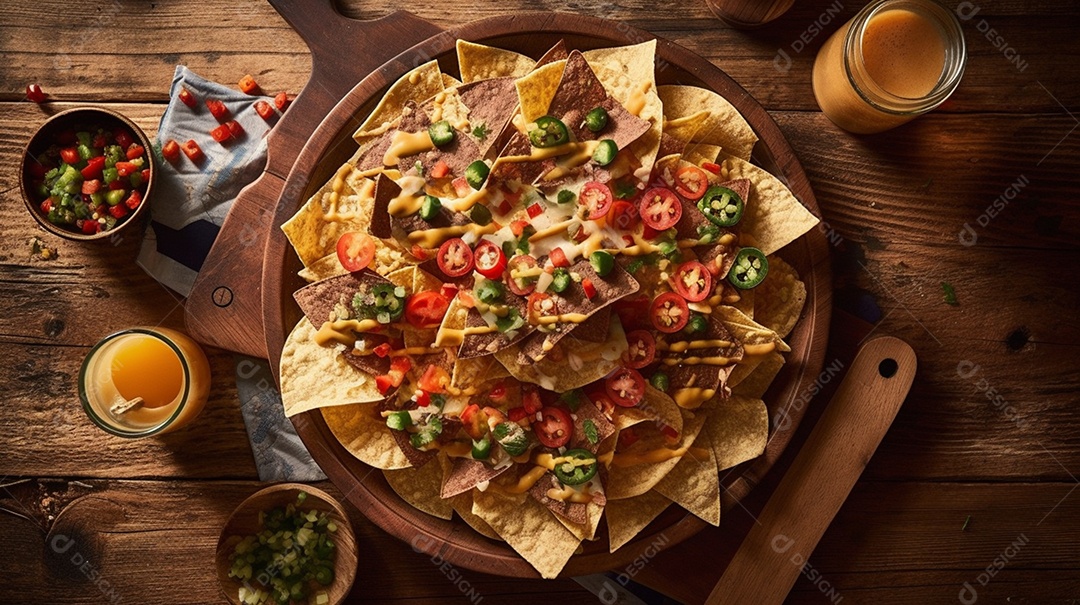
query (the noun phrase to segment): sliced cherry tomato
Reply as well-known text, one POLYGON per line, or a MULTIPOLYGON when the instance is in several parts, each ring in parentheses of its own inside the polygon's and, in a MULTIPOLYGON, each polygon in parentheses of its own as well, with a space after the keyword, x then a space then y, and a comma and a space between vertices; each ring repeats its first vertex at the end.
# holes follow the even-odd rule
POLYGON ((711 292, 712 284, 712 277, 706 266, 698 261, 689 261, 680 265, 671 279, 677 293, 688 301, 693 302, 698 302, 707 298, 711 292))
POLYGON ((635 369, 627 367, 621 367, 606 378, 605 383, 605 389, 616 405, 623 407, 632 407, 637 405, 644 396, 646 383, 642 375, 635 369))
POLYGON ((487 420, 487 414, 483 412, 477 404, 471 403, 462 410, 459 417, 462 422, 462 429, 473 439, 480 439, 486 435, 488 431, 487 420))
POLYGON ((254 95, 259 94, 260 90, 258 85, 252 75, 248 74, 240 78, 239 85, 240 90, 247 94, 254 95))
POLYGON ((257 101, 254 105, 254 109, 261 118, 268 121, 274 117, 275 113, 270 104, 265 101, 257 101))
POLYGON ((432 178, 437 179, 446 177, 450 171, 449 165, 444 160, 438 160, 429 173, 432 178))
POLYGON ((283 112, 287 108, 290 103, 290 101, 286 92, 279 92, 274 98, 274 102, 275 106, 278 110, 283 112))
POLYGON ((450 376, 446 369, 434 364, 430 364, 426 369, 416 384, 419 389, 432 393, 443 393, 450 382, 450 376))
POLYGON ((171 162, 176 162, 180 156, 180 148, 178 143, 174 139, 169 139, 162 147, 162 154, 165 159, 171 162))
POLYGON ((229 111, 225 104, 222 101, 214 99, 207 99, 205 103, 213 117, 219 121, 223 121, 227 119, 229 115, 229 111))
POLYGON ((104 156, 97 156, 89 159, 86 166, 80 171, 84 179, 97 179, 102 177, 104 167, 106 161, 104 156))
POLYGON ((613 195, 609 187, 601 182, 589 181, 583 187, 579 195, 579 201, 586 206, 587 210, 586 218, 590 220, 596 220, 601 218, 606 215, 610 211, 613 201, 613 195))
POLYGON ((527 296, 535 290, 537 278, 532 276, 516 278, 512 277, 512 271, 527 271, 537 267, 537 263, 536 259, 528 255, 518 255, 509 260, 505 276, 507 285, 513 293, 522 296, 527 296))
POLYGON ((376 248, 374 240, 367 234, 360 232, 346 232, 340 236, 336 246, 336 250, 339 262, 347 271, 352 272, 360 271, 371 264, 375 256, 376 248))
POLYGON ((540 410, 541 417, 540 421, 533 424, 534 433, 543 446, 555 449, 563 447, 569 443, 574 431, 574 424, 569 414, 559 407, 547 406, 540 410))
POLYGON ((144 146, 137 144, 133 144, 127 148, 125 154, 128 160, 134 160, 142 156, 145 152, 144 146))
POLYGON ((192 139, 189 139, 180 146, 185 155, 194 163, 200 163, 205 157, 198 143, 192 139))
POLYGON ((561 247, 556 247, 551 250, 549 254, 549 259, 554 267, 569 267, 570 263, 561 247))
POLYGON ((142 183, 146 183, 149 182, 150 178, 150 172, 151 172, 149 168, 144 168, 141 172, 142 179, 142 183))
POLYGON ((706 162, 701 165, 703 169, 716 175, 720 175, 721 171, 721 166, 718 164, 710 162, 706 162))
POLYGON ((591 279, 587 278, 584 278, 581 283, 585 294, 587 298, 591 300, 593 298, 597 295, 597 291, 591 279))
POLYGON ((676 192, 680 195, 689 200, 697 200, 703 195, 709 185, 708 178, 704 171, 695 166, 686 166, 676 171, 675 178, 676 192))
POLYGON ((639 210, 643 222, 654 229, 661 231, 671 228, 678 222, 682 215, 682 205, 677 196, 667 188, 655 187, 645 192, 640 202, 639 210))
POLYGON ((637 225, 640 219, 638 208, 635 204, 624 200, 618 200, 613 203, 608 223, 621 230, 630 231, 637 225))
POLYGON ((39 84, 31 84, 26 87, 26 97, 29 101, 40 104, 46 101, 46 96, 39 84))
POLYGON ((522 403, 525 410, 530 414, 534 414, 542 409, 544 405, 539 391, 535 388, 527 391, 522 398, 522 403))
POLYGON ((416 328, 426 328, 437 327, 442 321, 448 309, 449 300, 440 293, 435 291, 422 291, 409 297, 405 310, 405 319, 416 328))
POLYGON ((40 207, 42 213, 47 214, 52 210, 54 203, 52 198, 48 198, 41 202, 40 207))
POLYGON ((539 203, 534 203, 527 207, 527 213, 530 218, 535 218, 540 215, 544 212, 543 206, 539 203))
POLYGON ((117 171, 117 174, 121 177, 126 177, 139 170, 138 166, 133 163, 121 161, 116 163, 114 167, 117 171))
POLYGON ((68 148, 64 148, 60 150, 60 155, 63 162, 72 165, 79 163, 81 159, 79 155, 76 147, 70 147, 68 148))
POLYGON ((244 133, 243 127, 235 120, 231 120, 225 123, 232 137, 238 138, 242 136, 244 133))
POLYGON ((687 324, 689 317, 689 308, 684 298, 673 292, 665 292, 654 299, 650 307, 649 315, 654 328, 663 333, 673 333, 679 331, 687 324))
POLYGON ((656 346, 655 339, 648 330, 634 330, 626 335, 628 347, 624 358, 627 366, 631 368, 638 369, 645 367, 655 360, 656 346))
POLYGON ((493 242, 485 239, 480 241, 473 253, 476 271, 488 279, 499 279, 502 275, 507 265, 507 258, 501 247, 497 245, 493 242))
POLYGON ((418 390, 414 396, 413 399, 419 407, 426 407, 430 405, 431 401, 431 395, 426 391, 422 390, 418 390))
POLYGON ((540 325, 540 317, 556 315, 556 303, 548 293, 534 292, 528 295, 527 306, 527 319, 531 325, 540 325))
POLYGON ((210 130, 209 133, 216 142, 223 143, 232 138, 231 132, 226 124, 221 124, 210 130))
POLYGON ((182 87, 178 93, 178 98, 186 105, 191 108, 193 108, 196 106, 197 102, 193 94, 187 89, 182 87))
POLYGON ((436 258, 438 266, 443 273, 450 277, 459 277, 467 274, 474 269, 474 254, 471 248, 460 238, 451 238, 443 243, 438 250, 436 258))

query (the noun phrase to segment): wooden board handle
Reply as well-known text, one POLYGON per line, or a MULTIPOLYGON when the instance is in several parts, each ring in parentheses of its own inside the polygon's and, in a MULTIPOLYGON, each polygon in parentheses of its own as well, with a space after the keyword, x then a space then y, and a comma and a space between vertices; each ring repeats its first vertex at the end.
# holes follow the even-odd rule
POLYGON ((267 136, 267 164, 261 177, 240 191, 188 296, 185 313, 187 331, 200 342, 261 358, 268 357, 264 336, 261 286, 264 253, 277 204, 283 203, 295 208, 302 191, 283 192, 287 176, 304 144, 326 115, 357 82, 399 53, 442 31, 439 27, 408 13, 398 11, 378 19, 362 21, 345 17, 338 13, 331 0, 305 1, 269 0, 274 7, 307 43, 312 54, 312 77, 267 136))
POLYGON ((820 420, 708 598, 707 603, 754 603, 758 605, 782 604, 818 542, 845 500, 893 421, 911 386, 917 366, 915 352, 905 342, 893 337, 880 337, 863 345, 820 420))

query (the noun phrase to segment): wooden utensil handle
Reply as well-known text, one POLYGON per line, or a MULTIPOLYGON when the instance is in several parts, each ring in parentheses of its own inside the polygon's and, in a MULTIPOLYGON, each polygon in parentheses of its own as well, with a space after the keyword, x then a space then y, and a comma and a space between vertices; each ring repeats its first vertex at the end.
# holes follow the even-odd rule
POLYGON ((845 500, 894 419, 911 386, 916 369, 916 357, 910 346, 895 337, 881 337, 866 343, 859 352, 820 420, 708 598, 706 603, 720 603, 770 605, 783 603, 819 540, 845 500))

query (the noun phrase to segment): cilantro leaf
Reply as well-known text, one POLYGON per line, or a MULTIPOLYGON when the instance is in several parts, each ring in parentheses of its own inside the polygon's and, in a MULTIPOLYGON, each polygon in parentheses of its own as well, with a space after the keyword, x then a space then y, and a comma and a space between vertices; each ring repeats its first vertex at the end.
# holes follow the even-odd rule
POLYGON ((958 303, 955 290, 953 286, 947 282, 942 281, 941 285, 943 292, 943 299, 945 303, 957 307, 958 303))
POLYGON ((481 123, 472 129, 472 135, 476 138, 481 141, 485 139, 489 133, 486 123, 481 123))
POLYGON ((594 422, 590 419, 586 419, 583 423, 583 427, 586 437, 590 443, 594 445, 599 442, 598 432, 594 422))

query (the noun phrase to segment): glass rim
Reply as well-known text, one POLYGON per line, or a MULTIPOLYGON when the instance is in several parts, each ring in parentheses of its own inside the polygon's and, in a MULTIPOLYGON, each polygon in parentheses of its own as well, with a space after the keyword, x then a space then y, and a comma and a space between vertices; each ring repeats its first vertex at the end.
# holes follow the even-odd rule
POLYGON ((854 17, 845 37, 843 48, 843 61, 845 73, 853 89, 867 103, 879 111, 896 115, 920 115, 930 111, 942 104, 958 87, 966 66, 966 43, 960 23, 955 14, 938 0, 875 0, 866 6, 854 17), (932 90, 922 97, 912 98, 892 94, 883 88, 866 73, 862 50, 863 34, 872 17, 886 10, 906 8, 930 19, 940 28, 945 44, 945 54, 942 74, 932 90))
POLYGON ((108 335, 92 347, 84 359, 79 371, 79 395, 84 411, 95 425, 113 435, 126 438, 138 438, 158 434, 170 426, 186 408, 191 390, 191 371, 184 353, 170 338, 153 328, 128 328, 108 335), (96 412, 89 400, 86 387, 86 380, 90 362, 101 348, 120 337, 132 334, 140 334, 153 337, 166 344, 177 356, 181 364, 183 376, 183 388, 179 396, 180 400, 172 414, 160 423, 145 429, 135 430, 125 430, 112 425, 96 412))

